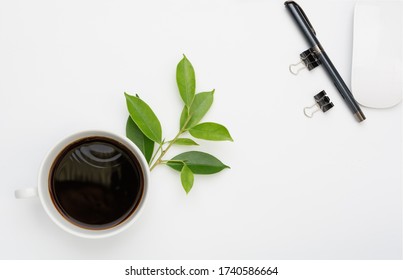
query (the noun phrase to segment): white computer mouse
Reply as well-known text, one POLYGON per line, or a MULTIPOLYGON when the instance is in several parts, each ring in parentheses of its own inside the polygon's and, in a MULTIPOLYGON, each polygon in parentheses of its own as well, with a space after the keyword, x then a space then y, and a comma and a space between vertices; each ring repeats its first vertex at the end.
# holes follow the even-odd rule
POLYGON ((402 26, 403 8, 402 2, 398 1, 393 2, 389 1, 358 1, 355 7, 354 16, 353 51, 352 62, 352 75, 351 84, 352 92, 357 102, 364 106, 374 108, 389 108, 394 106, 401 102, 402 98, 403 82, 403 30, 402 26))

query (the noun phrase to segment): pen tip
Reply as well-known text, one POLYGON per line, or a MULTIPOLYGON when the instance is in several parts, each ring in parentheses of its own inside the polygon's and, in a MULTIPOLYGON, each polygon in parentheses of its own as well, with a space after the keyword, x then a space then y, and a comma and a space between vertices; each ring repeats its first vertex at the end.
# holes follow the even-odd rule
POLYGON ((354 114, 354 115, 358 122, 361 122, 365 120, 366 118, 364 114, 361 112, 359 111, 354 114))

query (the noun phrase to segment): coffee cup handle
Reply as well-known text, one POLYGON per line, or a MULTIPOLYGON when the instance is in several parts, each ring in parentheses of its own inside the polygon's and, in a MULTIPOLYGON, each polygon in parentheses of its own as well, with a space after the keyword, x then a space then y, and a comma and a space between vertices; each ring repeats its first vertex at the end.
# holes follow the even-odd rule
POLYGON ((15 198, 19 199, 23 199, 30 198, 38 197, 38 189, 36 188, 28 188, 24 189, 21 189, 15 190, 15 198))

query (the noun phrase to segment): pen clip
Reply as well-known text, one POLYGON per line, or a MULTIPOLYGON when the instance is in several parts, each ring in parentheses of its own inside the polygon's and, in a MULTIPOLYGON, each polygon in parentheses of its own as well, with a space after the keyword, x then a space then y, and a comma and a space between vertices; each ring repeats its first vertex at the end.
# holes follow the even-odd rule
POLYGON ((316 33, 312 25, 309 20, 304 11, 297 3, 293 1, 288 1, 291 3, 295 5, 298 10, 299 10, 303 17, 306 22, 312 31, 315 36, 316 34, 316 33))

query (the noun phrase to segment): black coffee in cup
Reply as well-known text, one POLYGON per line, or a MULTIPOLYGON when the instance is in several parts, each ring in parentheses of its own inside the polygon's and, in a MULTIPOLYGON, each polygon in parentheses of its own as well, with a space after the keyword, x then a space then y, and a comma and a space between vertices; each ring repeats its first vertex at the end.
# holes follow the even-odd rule
POLYGON ((100 230, 111 228, 125 221, 136 209, 142 198, 144 190, 144 179, 141 167, 136 157, 127 147, 115 140, 104 137, 89 137, 78 140, 64 148, 57 157, 51 169, 49 180, 49 189, 52 200, 59 212, 70 222, 86 229, 100 230))

